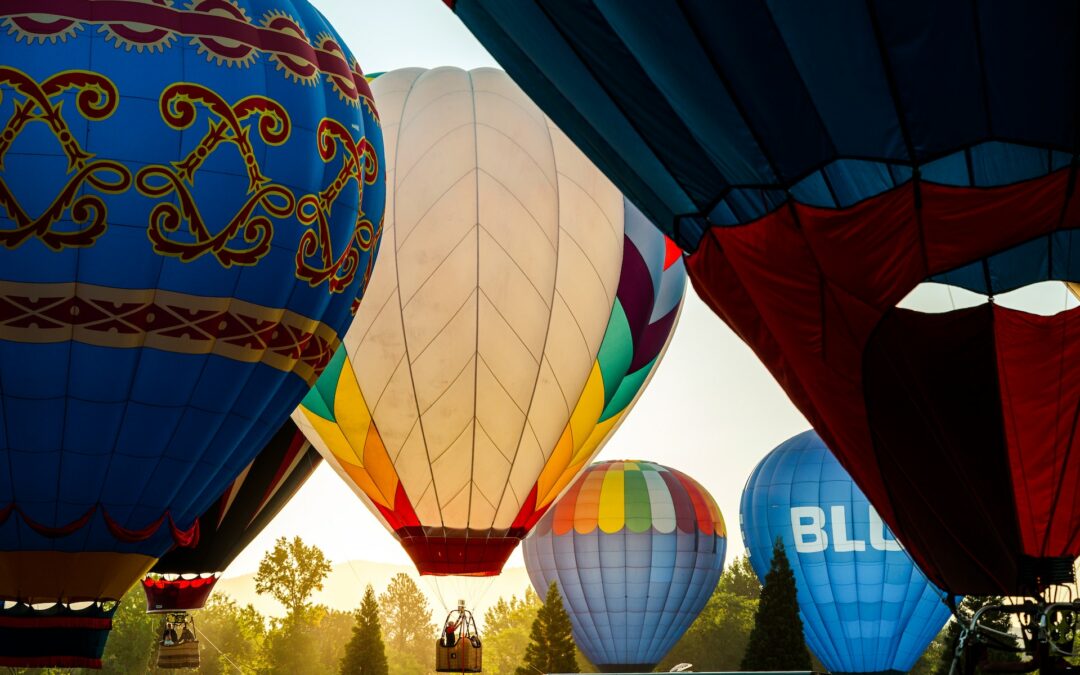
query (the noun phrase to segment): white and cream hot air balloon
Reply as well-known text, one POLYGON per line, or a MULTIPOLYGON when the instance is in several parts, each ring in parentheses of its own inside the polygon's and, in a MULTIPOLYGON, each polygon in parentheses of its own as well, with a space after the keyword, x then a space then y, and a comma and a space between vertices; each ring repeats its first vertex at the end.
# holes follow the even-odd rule
POLYGON ((385 137, 388 201, 380 253, 362 307, 333 361, 293 418, 336 470, 399 539, 423 575, 496 575, 518 542, 597 451, 640 392, 668 342, 684 295, 686 274, 677 248, 656 230, 500 70, 395 70, 372 81, 385 137))

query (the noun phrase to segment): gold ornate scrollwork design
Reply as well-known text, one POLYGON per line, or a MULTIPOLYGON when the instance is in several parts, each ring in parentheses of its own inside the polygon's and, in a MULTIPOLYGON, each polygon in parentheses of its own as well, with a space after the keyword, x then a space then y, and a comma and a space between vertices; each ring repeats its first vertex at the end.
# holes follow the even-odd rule
MULTIPOLYGON (((304 226, 314 226, 303 233, 296 257, 297 277, 306 280, 313 287, 327 281, 331 292, 343 292, 352 283, 358 270, 361 251, 371 251, 378 240, 378 233, 362 209, 358 209, 348 247, 338 256, 334 257, 329 221, 332 207, 349 181, 356 181, 361 198, 365 184, 374 184, 379 172, 378 160, 373 148, 365 137, 357 142, 343 125, 334 119, 322 119, 318 129, 318 150, 324 163, 330 163, 336 156, 340 144, 344 159, 337 175, 327 188, 317 194, 308 194, 299 199, 297 205, 297 218, 304 226)), ((365 275, 370 275, 371 255, 365 275)))
POLYGON ((76 90, 75 108, 88 121, 100 121, 110 116, 116 109, 118 97, 115 85, 100 74, 76 70, 57 73, 40 84, 25 73, 12 67, 0 66, 0 83, 24 98, 15 102, 13 114, 0 132, 0 206, 15 225, 14 229, 0 229, 0 243, 9 249, 17 247, 33 236, 53 250, 90 246, 107 228, 105 203, 97 194, 79 194, 85 185, 105 194, 119 194, 131 186, 132 176, 126 167, 116 161, 95 159, 95 155, 84 150, 72 133, 62 114, 62 104, 52 100, 68 90, 76 90), (6 155, 21 132, 33 121, 47 125, 60 144, 67 159, 68 180, 50 205, 38 216, 29 215, 5 181, 2 171, 6 155), (79 229, 56 230, 52 228, 68 213, 79 229))
POLYGON ((198 103, 215 116, 202 140, 183 160, 166 165, 149 165, 136 174, 136 185, 140 192, 155 199, 175 193, 177 203, 161 202, 151 212, 148 234, 155 251, 188 262, 209 252, 224 266, 256 264, 269 250, 273 235, 272 219, 290 218, 296 206, 295 197, 288 188, 273 183, 262 173, 250 140, 250 128, 243 124, 250 118, 258 116, 257 133, 269 145, 281 145, 289 138, 291 125, 288 114, 280 104, 262 96, 249 96, 231 106, 214 92, 197 84, 177 83, 168 87, 159 98, 162 118, 174 130, 184 130, 193 125, 198 116, 198 103), (244 161, 248 178, 247 201, 217 234, 211 232, 201 214, 190 190, 198 170, 209 156, 223 144, 234 144, 244 161), (183 224, 195 240, 183 240, 173 237, 183 224))

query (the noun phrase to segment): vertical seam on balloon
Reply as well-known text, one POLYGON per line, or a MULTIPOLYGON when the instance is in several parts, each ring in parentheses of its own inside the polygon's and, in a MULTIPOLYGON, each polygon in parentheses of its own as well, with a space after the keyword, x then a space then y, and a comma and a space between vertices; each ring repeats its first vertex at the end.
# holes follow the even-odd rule
MULTIPOLYGON (((474 200, 475 212, 474 227, 476 263, 475 274, 475 318, 473 363, 474 367, 472 416, 472 435, 468 489, 468 497, 466 513, 465 534, 467 544, 472 521, 472 502, 473 492, 476 488, 475 481, 476 447, 476 432, 478 396, 478 376, 480 361, 479 340, 480 328, 480 292, 481 288, 480 243, 480 192, 479 183, 480 177, 479 154, 479 139, 475 84, 471 71, 464 71, 468 79, 472 113, 474 144, 474 200)), ((484 541, 490 538, 490 528, 488 528, 484 541)))
POLYGON ((905 113, 901 105, 901 99, 898 87, 884 40, 879 19, 874 9, 873 0, 864 0, 875 44, 877 47, 882 71, 885 77, 897 122, 909 161, 913 167, 918 165, 913 142, 905 113))
MULTIPOLYGON (((721 83, 728 97, 739 116, 742 123, 750 134, 758 150, 768 166, 774 180, 780 181, 787 177, 783 176, 765 143, 764 138, 751 122, 751 116, 745 106, 742 105, 731 82, 706 46, 710 43, 701 33, 695 22, 688 14, 683 0, 675 0, 687 26, 689 27, 717 78, 721 83)), ((828 139, 832 157, 837 156, 837 150, 817 110, 816 106, 812 106, 823 131, 828 139)), ((798 77, 809 99, 808 89, 797 68, 789 50, 786 50, 793 71, 798 77)), ((768 16, 781 44, 787 47, 771 12, 764 8, 764 13, 768 16)), ((790 200, 790 194, 787 189, 781 189, 790 200)))
MULTIPOLYGON (((551 302, 548 308, 547 324, 544 333, 544 340, 539 354, 536 372, 531 390, 529 403, 526 407, 523 422, 507 474, 507 479, 496 505, 492 520, 492 526, 499 516, 506 494, 512 481, 513 471, 523 440, 526 428, 528 425, 543 457, 544 451, 540 439, 531 423, 531 413, 541 372, 546 362, 567 406, 567 427, 573 409, 567 400, 560 381, 546 356, 546 350, 551 331, 556 299, 559 295, 558 287, 563 231, 559 183, 561 173, 551 134, 551 121, 543 114, 544 133, 549 143, 551 163, 555 171, 555 193, 556 221, 554 249, 555 255, 555 264, 551 288, 551 302)), ((551 454, 545 457, 534 483, 538 483, 541 474, 554 452, 554 448, 550 448, 551 454)), ((517 509, 519 513, 529 505, 519 503, 517 509)), ((568 313, 577 321, 567 304, 568 313)), ((540 500, 542 496, 537 493, 536 500, 540 500)), ((512 490, 516 498, 518 491, 512 490)))
MULTIPOLYGON (((978 5, 978 0, 971 0, 970 5, 972 16, 972 23, 978 67, 980 78, 980 98, 983 106, 987 128, 987 137, 994 137, 992 111, 989 99, 989 87, 985 63, 985 58, 983 46, 978 5)), ((969 178, 974 184, 974 172, 969 178)), ((966 148, 964 153, 969 153, 970 148, 966 148)))
MULTIPOLYGON (((581 53, 574 45, 573 41, 568 39, 544 5, 539 0, 535 0, 539 11, 545 16, 554 31, 564 42, 568 50, 577 57, 582 68, 588 72, 597 88, 603 93, 612 107, 622 112, 622 109, 610 90, 605 86, 603 78, 598 77, 581 53)), ((629 116, 623 115, 623 120, 634 133, 641 144, 667 173, 688 203, 700 208, 700 206, 674 178, 675 173, 660 156, 647 138, 629 116)), ((656 192, 649 190, 657 197, 657 201, 670 211, 675 212, 669 202, 656 192)), ((625 160, 620 157, 619 164, 626 164, 625 160)), ((647 183, 641 179, 642 186, 647 188, 647 183)), ((618 35, 612 30, 612 35, 618 39, 618 35)))
MULTIPOLYGON (((1003 367, 1000 349, 995 349, 994 365, 997 372, 999 387, 999 400, 1003 415, 1007 415, 1011 422, 1012 434, 1003 418, 1003 431, 1005 443, 1006 461, 1012 470, 1018 470, 1020 474, 1020 483, 1025 486, 1028 484, 1025 466, 1020 456, 1014 467, 1010 457, 1013 447, 1019 455, 1018 441, 1015 437, 1018 424, 1013 407, 1006 404, 1011 398, 1007 370, 1003 367)), ((1020 552, 1024 554, 1024 529, 1021 522, 1020 503, 1021 495, 1017 493, 1017 477, 1011 476, 1010 485, 1016 505, 1015 513, 1020 552)), ((1027 519, 1033 536, 1036 528, 1030 494, 1025 490, 1022 496, 1024 502, 1027 519)), ((991 329, 995 347, 999 347, 997 333, 998 323, 994 308, 991 306, 991 329)))
MULTIPOLYGON (((410 352, 404 316, 400 278, 400 264, 395 264, 396 283, 394 293, 398 298, 400 324, 407 369, 409 373, 413 401, 417 416, 416 423, 420 428, 421 439, 428 462, 429 475, 431 480, 429 485, 434 493, 436 505, 439 505, 438 491, 435 480, 434 469, 431 463, 431 457, 426 438, 422 416, 420 412, 418 394, 412 370, 412 362, 409 356, 410 352)), ((415 90, 418 81, 426 75, 429 71, 421 73, 410 82, 408 90, 402 102, 398 125, 399 133, 395 143, 393 204, 389 205, 393 212, 394 248, 395 259, 399 249, 397 240, 399 229, 396 217, 396 205, 398 197, 398 157, 400 153, 401 141, 400 133, 410 97, 415 90)), ((441 505, 438 509, 440 524, 445 533, 445 524, 442 520, 441 505)), ((427 528, 423 528, 423 537, 427 540, 427 528)), ((426 495, 427 489, 422 491, 421 498, 426 495)), ((411 430, 404 440, 407 444, 411 430)), ((418 500, 414 510, 420 505, 418 500)))
MULTIPOLYGON (((1047 528, 1044 534, 1040 552, 1042 556, 1046 556, 1055 520, 1055 516, 1066 478, 1068 475, 1069 463, 1075 438, 1076 427, 1080 419, 1080 402, 1076 403, 1073 411, 1072 422, 1069 428, 1068 439, 1065 449, 1063 461, 1058 465, 1057 460, 1057 443, 1054 444, 1054 459, 1052 466, 1059 466, 1059 475, 1053 499, 1048 512, 1047 528)), ((1060 410, 1062 406, 1062 392, 1064 385, 1065 374, 1064 357, 1066 346, 1066 332, 1064 325, 1062 331, 1061 347, 1059 351, 1059 362, 1057 406, 1058 410, 1055 420, 1056 424, 1060 422, 1060 410)))
MULTIPOLYGON (((229 473, 226 464, 231 460, 235 460, 238 451, 249 446, 255 446, 259 449, 255 453, 272 437, 275 429, 271 429, 269 435, 265 430, 257 432, 254 438, 259 440, 256 444, 251 436, 264 421, 264 416, 272 403, 268 403, 256 412, 255 416, 250 419, 231 414, 240 398, 260 367, 261 362, 254 362, 248 370, 242 387, 238 389, 237 395, 214 435, 204 448, 202 452, 196 460, 189 463, 188 470, 184 478, 178 482, 169 498, 170 502, 177 499, 181 493, 183 487, 189 480, 196 466, 196 462, 202 460, 219 432, 221 427, 227 422, 230 416, 249 422, 246 429, 232 448, 231 452, 224 457, 222 466, 214 471, 213 475, 197 496, 184 503, 182 511, 194 511, 196 520, 202 509, 198 507, 199 501, 205 499, 204 494, 217 484, 224 472, 229 473)), ((211 360, 211 352, 203 362, 198 376, 192 389, 187 402, 183 407, 185 411, 191 408, 193 398, 211 360)), ((267 401, 273 401, 280 390, 295 372, 289 371, 277 376, 276 385, 271 385, 275 395, 268 396, 267 401)), ((245 270, 241 269, 236 272, 236 280, 232 290, 226 302, 226 309, 230 308, 236 297, 236 291, 239 286, 245 270)), ((322 97, 314 97, 321 107, 321 118, 327 117, 327 99, 332 99, 333 94, 324 88, 322 97)), ((287 308, 295 295, 299 285, 298 281, 294 279, 290 288, 288 299, 283 303, 283 307, 287 308)), ((323 163, 322 168, 323 180, 321 184, 328 184, 327 175, 332 173, 328 163, 323 163)), ((330 297, 323 309, 323 316, 327 314, 335 298, 330 297)), ((363 181, 358 181, 358 187, 361 206, 362 205, 363 187, 363 181)), ((155 466, 155 472, 165 456, 164 449, 155 466)), ((305 29, 304 20, 299 14, 296 19, 300 24, 305 29)), ((216 345, 217 335, 211 338, 211 349, 216 345)), ((323 18, 319 29, 328 26, 323 18)), ((260 72, 265 82, 265 66, 260 72)), ((149 484, 145 484, 140 499, 145 492, 149 484)), ((263 147, 264 159, 268 148, 263 147)), ((217 495, 211 495, 210 500, 216 499, 217 495)), ((253 452, 248 448, 245 452, 253 452)), ((362 115, 359 120, 364 121, 362 115)))
MULTIPOLYGON (((97 503, 101 504, 105 489, 114 464, 114 459, 117 454, 117 447, 121 438, 130 405, 135 382, 138 376, 147 336, 147 332, 143 331, 140 338, 140 343, 136 353, 126 397, 123 402, 123 410, 112 449, 108 456, 105 470, 98 493, 97 503)), ((165 258, 157 255, 158 269, 157 280, 151 291, 152 302, 155 302, 165 264, 165 258)), ((138 508, 142 497, 150 481, 151 471, 143 483, 143 489, 135 500, 131 502, 131 510, 138 508)), ((186 82, 186 58, 187 50, 183 50, 180 61, 182 78, 186 82)), ((177 134, 177 157, 182 149, 182 134, 177 134)), ((153 470, 157 469, 165 450, 163 447, 153 470)), ((84 543, 89 537, 92 525, 86 532, 84 543)), ((130 512, 124 520, 125 524, 130 523, 130 512)))

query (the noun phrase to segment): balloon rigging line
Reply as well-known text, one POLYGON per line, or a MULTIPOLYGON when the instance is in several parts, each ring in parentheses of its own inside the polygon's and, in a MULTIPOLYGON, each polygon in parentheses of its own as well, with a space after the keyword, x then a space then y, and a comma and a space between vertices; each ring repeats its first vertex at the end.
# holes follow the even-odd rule
POLYGON ((240 673, 243 674, 244 671, 234 662, 219 648, 195 625, 195 630, 199 635, 201 637, 217 651, 221 657, 240 673))

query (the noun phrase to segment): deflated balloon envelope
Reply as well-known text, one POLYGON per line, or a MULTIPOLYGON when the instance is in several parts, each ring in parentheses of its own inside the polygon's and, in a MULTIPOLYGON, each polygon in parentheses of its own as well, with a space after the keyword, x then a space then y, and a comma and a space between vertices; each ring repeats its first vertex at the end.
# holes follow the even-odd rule
POLYGON ((1076 4, 1009 1, 958 4, 869 2, 721 3, 703 0, 657 2, 503 3, 492 0, 449 0, 448 4, 520 85, 635 203, 688 253, 688 271, 699 294, 756 352, 931 578, 952 593, 1028 594, 1072 577, 1072 562, 1080 552, 1080 500, 1075 499, 1080 453, 1070 452, 1079 418, 1073 412, 1080 390, 1080 346, 1075 310, 1037 319, 996 305, 931 317, 894 308, 917 284, 934 280, 992 296, 1046 279, 1080 281, 1080 256, 1072 255, 1080 214, 1076 195, 1077 100, 1072 85, 1080 30, 1076 4))
POLYGON ((0 599, 20 602, 0 624, 0 664, 97 668, 110 613, 106 608, 77 612, 65 604, 119 599, 172 545, 192 545, 198 538, 197 518, 268 441, 328 363, 361 297, 375 256, 383 203, 381 136, 373 103, 359 65, 323 16, 304 0, 164 2, 75 2, 0 7, 0 241, 0 599), (62 605, 38 622, 25 603, 58 603, 62 605))
POLYGON ((432 70, 406 69, 380 75, 371 83, 382 113, 387 150, 388 214, 380 256, 366 301, 329 368, 293 416, 298 426, 405 548, 423 575, 497 575, 512 550, 597 451, 645 386, 672 333, 685 290, 685 273, 679 250, 647 221, 500 70, 440 68, 432 70))
POLYGON ((740 517, 743 536, 755 573, 764 581, 772 561, 774 541, 781 540, 795 577, 799 605, 806 643, 831 673, 909 672, 951 615, 942 594, 913 563, 865 497, 814 431, 808 430, 784 442, 757 464, 742 494, 740 517))

